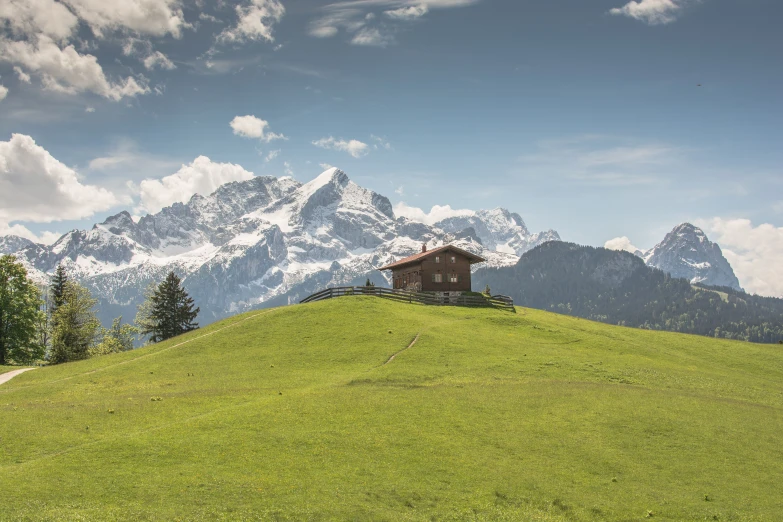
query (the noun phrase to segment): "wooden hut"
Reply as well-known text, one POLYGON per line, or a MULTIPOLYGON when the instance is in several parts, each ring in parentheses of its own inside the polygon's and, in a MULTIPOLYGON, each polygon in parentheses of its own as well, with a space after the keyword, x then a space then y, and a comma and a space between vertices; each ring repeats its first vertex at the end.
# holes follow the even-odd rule
POLYGON ((471 290, 471 265, 486 261, 481 257, 451 245, 447 245, 428 251, 425 243, 420 253, 405 258, 380 268, 379 270, 392 270, 393 289, 443 293, 447 295, 458 295, 462 292, 471 290))

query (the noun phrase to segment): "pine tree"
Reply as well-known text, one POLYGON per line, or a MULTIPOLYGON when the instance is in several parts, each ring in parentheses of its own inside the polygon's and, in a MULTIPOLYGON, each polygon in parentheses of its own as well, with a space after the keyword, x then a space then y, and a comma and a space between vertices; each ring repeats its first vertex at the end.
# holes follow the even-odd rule
POLYGON ((40 319, 40 294, 34 283, 28 278, 26 270, 22 264, 16 262, 15 256, 5 255, 0 258, 0 366, 12 361, 18 363, 31 362, 43 356, 43 349, 37 339, 37 325, 40 319))
POLYGON ((156 343, 195 329, 199 326, 194 321, 200 310, 199 308, 193 308, 194 302, 181 285, 181 280, 174 272, 170 272, 165 280, 149 293, 146 301, 140 306, 136 321, 142 335, 150 335, 150 342, 156 343))
POLYGON ((64 301, 65 287, 68 280, 67 273, 64 266, 62 264, 58 264, 54 275, 52 276, 50 286, 51 295, 52 299, 51 300, 50 312, 53 316, 58 307, 62 305, 64 301))
POLYGON ((88 289, 71 281, 66 281, 62 295, 62 304, 57 308, 52 317, 53 328, 51 340, 50 362, 55 364, 88 358, 101 326, 93 310, 97 300, 92 297, 88 289))

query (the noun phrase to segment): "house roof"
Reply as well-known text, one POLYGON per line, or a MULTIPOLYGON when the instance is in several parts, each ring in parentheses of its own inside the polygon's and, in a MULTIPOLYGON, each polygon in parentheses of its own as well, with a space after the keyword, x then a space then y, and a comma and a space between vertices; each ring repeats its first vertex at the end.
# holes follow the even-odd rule
POLYGON ((416 254, 379 268, 377 270, 387 270, 418 262, 420 261, 428 256, 450 250, 460 254, 468 258, 471 264, 487 261, 484 258, 452 245, 444 245, 444 246, 416 254))

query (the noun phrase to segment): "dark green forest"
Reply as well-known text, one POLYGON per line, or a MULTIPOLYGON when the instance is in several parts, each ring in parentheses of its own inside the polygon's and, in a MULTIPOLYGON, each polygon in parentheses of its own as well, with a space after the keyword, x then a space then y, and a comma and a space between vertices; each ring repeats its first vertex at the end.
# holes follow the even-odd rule
POLYGON ((560 242, 548 242, 524 254, 514 267, 479 269, 474 276, 474 287, 481 288, 488 284, 494 294, 510 295, 517 305, 541 309, 613 324, 650 329, 671 331, 765 343, 783 342, 783 299, 763 297, 727 288, 693 285, 686 279, 673 278, 660 270, 646 266, 642 260, 633 254, 560 242))

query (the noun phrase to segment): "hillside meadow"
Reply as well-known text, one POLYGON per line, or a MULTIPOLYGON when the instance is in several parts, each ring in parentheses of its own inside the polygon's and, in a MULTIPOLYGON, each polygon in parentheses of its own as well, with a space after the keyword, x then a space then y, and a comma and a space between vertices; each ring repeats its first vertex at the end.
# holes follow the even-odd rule
POLYGON ((516 314, 491 310, 399 304, 371 297, 345 297, 322 302, 250 312, 148 348, 27 372, 0 386, 0 520, 514 520, 569 521, 697 520, 774 521, 783 518, 783 347, 617 327, 520 307, 516 314))

